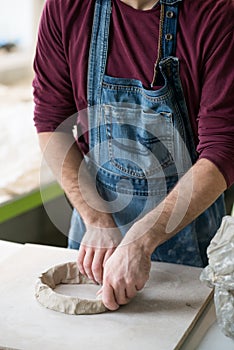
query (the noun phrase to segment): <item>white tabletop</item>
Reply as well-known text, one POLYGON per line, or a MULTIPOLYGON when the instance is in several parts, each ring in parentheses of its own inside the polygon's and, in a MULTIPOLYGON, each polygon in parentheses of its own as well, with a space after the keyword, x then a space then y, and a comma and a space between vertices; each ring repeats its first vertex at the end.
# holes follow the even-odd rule
POLYGON ((0 264, 7 258, 12 255, 22 247, 22 244, 12 242, 1 240, 0 241, 0 264))
MULTIPOLYGON (((214 307, 212 303, 210 303, 205 310, 191 333, 186 340, 184 344, 181 348, 181 350, 191 350, 195 349, 202 350, 218 350, 222 349, 229 350, 234 350, 234 343, 231 339, 224 336, 219 329, 216 322, 212 325, 200 343, 201 344, 197 344, 197 338, 201 339, 204 334, 204 330, 206 330, 209 323, 212 324, 215 318, 214 311, 214 307)), ((14 256, 17 252, 19 252, 23 245, 4 241, 0 241, 0 268, 4 265, 4 261, 8 261, 6 257, 14 256)), ((109 320, 114 328, 114 320, 110 314, 109 320)), ((53 252, 53 249, 57 251, 61 252, 61 248, 47 248, 53 252)), ((11 344, 0 344, 0 348, 2 346, 10 346, 15 347, 13 343, 11 344)), ((54 316, 54 322, 57 313, 52 314, 52 319, 54 316)), ((29 348, 26 346, 25 348, 19 347, 17 348, 23 350, 29 348)), ((129 329, 129 338, 131 335, 131 329, 129 329)), ((55 258, 59 261, 59 255, 55 258)), ((116 326, 118 326, 118 322, 116 319, 116 326)), ((123 316, 119 315, 117 316, 120 318, 123 316)), ((67 321, 69 324, 69 315, 67 321)), ((32 331, 36 332, 36 328, 32 331)), ((160 348, 160 350, 164 350, 164 348, 160 348)), ((135 317, 133 312, 132 317, 135 317)), ((126 347, 125 350, 129 350, 126 347)), ((42 258, 43 261, 43 255, 42 258)))

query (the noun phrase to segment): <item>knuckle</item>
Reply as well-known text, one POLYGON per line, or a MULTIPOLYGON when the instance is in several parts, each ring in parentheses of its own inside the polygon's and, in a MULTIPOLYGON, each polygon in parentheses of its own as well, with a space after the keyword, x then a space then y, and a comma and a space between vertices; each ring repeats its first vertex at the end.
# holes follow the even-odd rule
POLYGON ((105 283, 109 285, 113 285, 112 280, 112 276, 110 274, 106 274, 104 275, 105 283))
POLYGON ((131 285, 135 284, 135 282, 133 278, 127 278, 126 281, 126 285, 129 286, 133 286, 131 285))
POLYGON ((112 284, 115 289, 120 289, 118 288, 122 286, 125 285, 125 282, 123 278, 121 277, 114 279, 113 280, 112 284))

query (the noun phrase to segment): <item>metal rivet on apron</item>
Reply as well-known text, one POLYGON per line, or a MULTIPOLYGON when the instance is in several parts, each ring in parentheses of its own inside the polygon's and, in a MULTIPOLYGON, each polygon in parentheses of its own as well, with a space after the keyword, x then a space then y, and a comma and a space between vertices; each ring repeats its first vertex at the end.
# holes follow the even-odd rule
POLYGON ((173 36, 171 33, 167 33, 165 36, 165 39, 168 41, 172 40, 173 36))
POLYGON ((166 14, 167 19, 168 18, 172 18, 174 15, 175 14, 171 11, 167 11, 166 14))

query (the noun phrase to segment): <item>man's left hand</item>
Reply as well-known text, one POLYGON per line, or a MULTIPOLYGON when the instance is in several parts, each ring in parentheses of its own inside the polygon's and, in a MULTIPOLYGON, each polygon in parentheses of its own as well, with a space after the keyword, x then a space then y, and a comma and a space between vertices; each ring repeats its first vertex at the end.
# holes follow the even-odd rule
POLYGON ((119 245, 115 251, 106 262, 104 267, 104 271, 102 293, 102 300, 104 304, 108 309, 113 311, 118 309, 120 305, 127 304, 137 293, 137 292, 143 288, 148 279, 151 265, 150 255, 145 252, 139 240, 124 245, 124 244, 119 245))

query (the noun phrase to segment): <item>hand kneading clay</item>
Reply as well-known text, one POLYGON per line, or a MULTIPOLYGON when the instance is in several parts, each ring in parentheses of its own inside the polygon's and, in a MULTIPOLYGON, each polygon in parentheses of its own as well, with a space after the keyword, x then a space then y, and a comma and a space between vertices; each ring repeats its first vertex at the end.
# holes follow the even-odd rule
POLYGON ((41 274, 36 283, 35 290, 35 296, 39 303, 46 307, 46 308, 68 314, 93 314, 102 313, 108 311, 101 300, 92 300, 82 299, 75 297, 59 294, 54 291, 55 287, 60 284, 94 284, 94 282, 85 276, 81 274, 76 263, 77 262, 69 262, 64 264, 58 265, 53 267, 47 271, 41 274))

